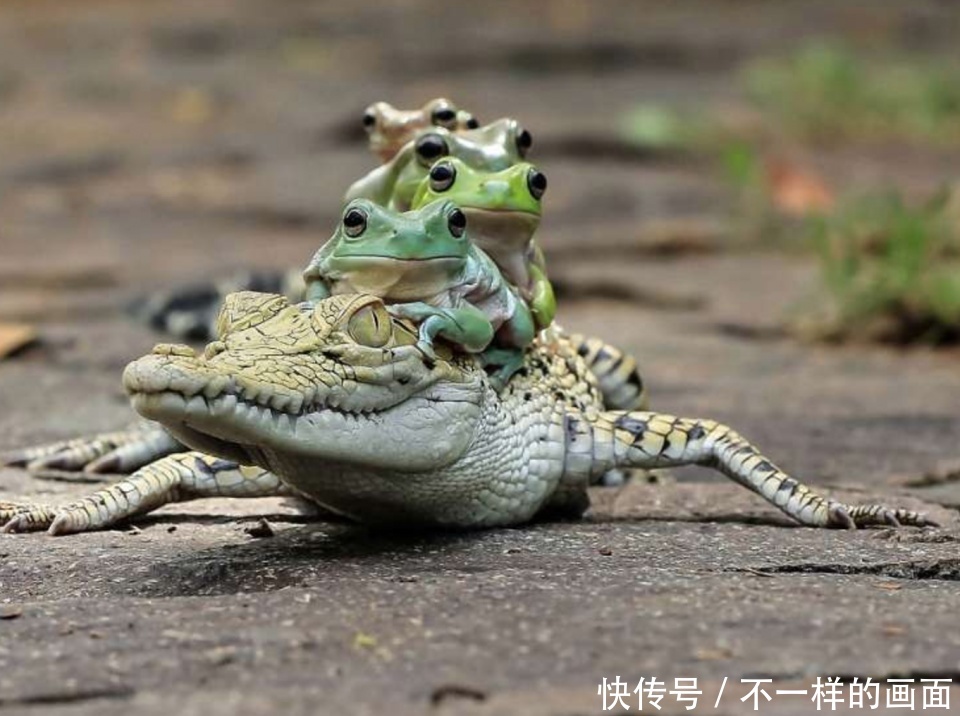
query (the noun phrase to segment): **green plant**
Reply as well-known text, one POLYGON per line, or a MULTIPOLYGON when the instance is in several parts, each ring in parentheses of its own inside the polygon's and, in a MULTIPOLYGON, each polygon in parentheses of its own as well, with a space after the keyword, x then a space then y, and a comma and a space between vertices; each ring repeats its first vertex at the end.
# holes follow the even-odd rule
POLYGON ((900 57, 880 59, 869 59, 837 44, 818 42, 804 46, 787 58, 761 61, 747 67, 744 76, 748 96, 766 113, 774 115, 783 126, 804 138, 822 140, 899 138, 947 143, 960 141, 960 67, 941 61, 900 57))
POLYGON ((710 128, 699 115, 658 104, 642 103, 627 112, 621 120, 620 135, 629 143, 640 146, 663 150, 696 150, 706 148, 712 141, 710 128))
POLYGON ((721 170, 721 176, 732 192, 732 204, 729 218, 732 238, 740 243, 753 244, 779 239, 782 235, 782 222, 773 205, 768 184, 766 180, 763 158, 755 147, 748 142, 734 140, 716 148, 721 170))
POLYGON ((818 315, 797 324, 802 333, 812 337, 837 340, 860 339, 904 344, 918 342, 938 343, 955 342, 960 338, 960 219, 947 191, 918 206, 909 205, 894 192, 849 202, 830 217, 813 221, 813 236, 821 258, 823 284, 818 315))

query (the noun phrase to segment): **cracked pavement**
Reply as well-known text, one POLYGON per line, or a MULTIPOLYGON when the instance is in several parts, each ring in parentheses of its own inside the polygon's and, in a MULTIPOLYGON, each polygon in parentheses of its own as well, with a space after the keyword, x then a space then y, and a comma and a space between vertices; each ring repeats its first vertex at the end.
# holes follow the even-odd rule
MULTIPOLYGON (((123 365, 161 339, 125 317, 128 302, 148 290, 256 266, 281 268, 304 262, 327 235, 345 185, 372 165, 351 122, 372 98, 408 105, 443 92, 488 118, 512 111, 530 127, 551 185, 542 234, 551 267, 563 280, 562 323, 615 341, 639 357, 657 410, 727 421, 789 472, 847 501, 880 501, 928 511, 944 525, 936 530, 817 531, 795 527, 755 496, 704 469, 683 469, 659 483, 593 491, 593 512, 587 520, 469 534, 393 535, 310 521, 281 500, 209 500, 170 506, 128 528, 64 538, 0 534, 0 706, 5 714, 513 713, 565 716, 599 713, 601 678, 697 677, 705 696, 697 712, 748 713, 740 678, 771 678, 780 689, 806 689, 819 676, 960 679, 959 484, 949 466, 960 460, 957 353, 804 346, 778 335, 779 322, 816 286, 815 265, 801 255, 727 249, 712 227, 722 224, 724 192, 697 161, 623 150, 609 139, 615 117, 640 100, 695 96, 730 99, 737 62, 805 34, 869 26, 889 39, 920 26, 930 46, 954 47, 958 16, 942 3, 893 3, 883 12, 857 6, 840 21, 831 2, 710 4, 611 3, 585 18, 521 1, 493 11, 424 0, 408 4, 403 23, 379 7, 240 2, 142 4, 92 0, 64 5, 43 2, 0 7, 0 198, 0 320, 32 323, 43 341, 0 365, 0 450, 120 426, 131 418, 118 381, 123 365), (664 254, 657 233, 679 221, 705 231, 692 250, 664 254), (436 25, 473 28, 432 44, 436 25), (250 536, 264 515, 275 536, 250 536), (539 22, 536 43, 518 17, 539 22), (730 683, 717 709, 712 708, 725 677, 730 683), (710 13, 710 23, 690 22, 693 12, 710 13)), ((850 186, 887 176, 923 189, 956 171, 956 150, 881 157, 845 149, 810 158, 850 186)), ((0 499, 68 500, 95 487, 0 469, 0 499)), ((809 714, 809 698, 777 696, 762 713, 809 714)), ((661 713, 688 713, 670 699, 661 713)))

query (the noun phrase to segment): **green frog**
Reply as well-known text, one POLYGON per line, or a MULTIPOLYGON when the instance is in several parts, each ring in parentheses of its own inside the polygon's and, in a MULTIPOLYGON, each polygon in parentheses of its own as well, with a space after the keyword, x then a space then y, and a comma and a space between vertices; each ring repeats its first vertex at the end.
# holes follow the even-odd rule
POLYGON ((392 314, 419 324, 418 346, 428 359, 435 360, 434 340, 441 337, 468 353, 479 353, 484 364, 498 367, 495 377, 503 385, 522 363, 524 351, 536 335, 531 311, 503 276, 493 261, 471 241, 467 233, 467 216, 453 201, 439 200, 402 214, 364 199, 349 201, 334 235, 314 256, 304 273, 307 301, 318 301, 335 294, 368 293, 383 299, 392 314))
POLYGON ((532 136, 513 119, 501 119, 480 128, 455 132, 439 127, 434 127, 418 135, 400 149, 390 161, 374 170, 350 186, 345 195, 346 202, 359 198, 368 199, 380 205, 402 212, 411 209, 413 196, 435 162, 446 156, 457 157, 474 169, 488 171, 499 171, 523 161, 532 144, 532 136))
POLYGON ((547 277, 544 256, 533 237, 541 218, 541 203, 547 187, 547 177, 530 163, 522 162, 498 172, 477 171, 455 156, 436 161, 411 201, 414 209, 444 198, 454 201, 466 215, 470 229, 470 239, 492 258, 504 274, 505 278, 519 289, 521 295, 529 305, 539 330, 549 326, 556 313, 555 294, 547 277))
POLYGON ((421 108, 413 110, 400 110, 383 101, 372 104, 365 110, 362 122, 369 139, 370 150, 384 163, 389 162, 403 146, 413 139, 421 131, 434 126, 455 132, 468 129, 476 129, 480 126, 476 118, 467 111, 459 109, 456 105, 446 98, 436 98, 425 103, 421 108))

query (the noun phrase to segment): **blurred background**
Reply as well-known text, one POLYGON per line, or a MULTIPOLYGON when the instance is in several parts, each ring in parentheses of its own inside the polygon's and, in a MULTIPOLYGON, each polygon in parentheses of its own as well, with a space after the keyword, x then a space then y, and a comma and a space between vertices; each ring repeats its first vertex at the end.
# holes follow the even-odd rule
MULTIPOLYGON (((125 404, 116 382, 118 368, 160 339, 125 316, 130 300, 161 288, 211 279, 254 267, 279 269, 302 265, 331 233, 345 187, 375 166, 359 122, 363 108, 376 99, 411 108, 445 95, 486 121, 514 115, 534 134, 531 157, 550 178, 540 239, 561 296, 560 322, 618 342, 644 363, 655 407, 731 419, 797 467, 828 477, 927 465, 945 453, 943 440, 958 434, 950 386, 959 386, 951 345, 960 334, 959 207, 953 190, 960 153, 960 10, 947 1, 837 3, 832 0, 640 2, 521 1, 472 4, 411 0, 382 4, 272 0, 133 2, 126 0, 0 2, 0 355, 5 357, 0 401, 16 400, 21 413, 41 412, 50 393, 90 395, 88 425, 114 427, 125 404), (912 432, 903 449, 886 456, 875 447, 900 437, 904 414, 912 432), (813 454, 804 446, 825 436, 845 449, 813 454)), ((5 444, 76 432, 75 422, 11 425, 5 444)))

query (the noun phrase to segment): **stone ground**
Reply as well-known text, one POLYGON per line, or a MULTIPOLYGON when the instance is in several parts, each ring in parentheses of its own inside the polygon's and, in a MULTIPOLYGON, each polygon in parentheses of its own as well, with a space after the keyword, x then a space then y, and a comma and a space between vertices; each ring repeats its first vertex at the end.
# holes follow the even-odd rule
MULTIPOLYGON (((159 339, 126 318, 123 307, 144 291, 250 267, 299 265, 329 233, 344 186, 372 166, 354 126, 365 103, 382 97, 406 106, 445 93, 486 117, 518 115, 535 133, 535 155, 551 179, 542 237, 563 293, 562 323, 615 341, 641 358, 657 409, 730 421, 794 474, 850 501, 878 500, 926 510, 944 524, 939 530, 839 532, 795 529, 748 492, 700 470, 677 471, 678 480, 594 492, 594 513, 585 521, 458 535, 386 535, 305 520, 281 501, 206 501, 167 507, 133 527, 62 539, 5 534, 0 541, 0 709, 10 714, 515 713, 569 716, 600 713, 599 680, 699 677, 703 713, 747 713, 742 678, 770 678, 769 690, 808 688, 817 676, 959 678, 960 483, 949 481, 959 450, 957 353, 803 346, 778 333, 783 317, 816 288, 815 265, 798 253, 742 249, 722 230, 728 193, 701 160, 622 146, 613 135, 619 117, 638 101, 735 104, 739 63, 822 33, 841 33, 859 42, 949 51, 960 35, 960 16, 946 3, 729 2, 456 4, 418 0, 390 6, 258 0, 154 3, 38 1, 0 6, 0 322, 25 321, 41 331, 42 343, 0 363, 0 450, 120 426, 131 417, 117 381, 121 367, 159 339), (273 538, 247 534, 262 514, 274 528, 273 538)), ((786 149, 846 188, 893 181, 923 191, 956 171, 957 153, 903 148, 786 149)), ((32 478, 19 470, 1 469, 0 498, 67 500, 93 486, 32 478)), ((807 714, 815 707, 801 696, 775 696, 762 712, 807 714)), ((664 713, 685 710, 668 696, 664 713)))

